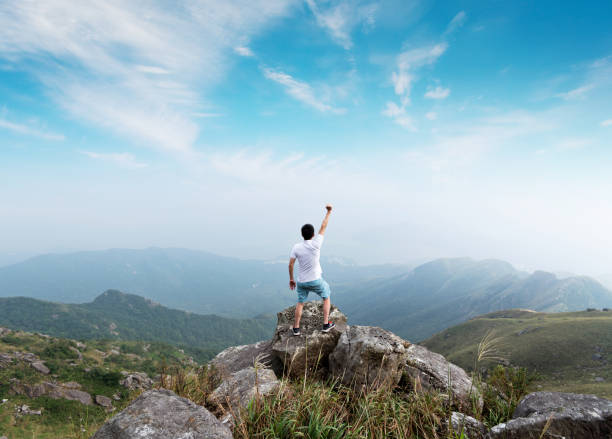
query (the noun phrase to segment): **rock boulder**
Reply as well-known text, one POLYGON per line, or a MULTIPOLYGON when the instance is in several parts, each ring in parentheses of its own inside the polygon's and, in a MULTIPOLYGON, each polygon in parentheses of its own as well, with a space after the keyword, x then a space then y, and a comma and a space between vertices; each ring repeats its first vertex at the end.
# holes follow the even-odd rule
POLYGON ((277 326, 272 342, 272 352, 283 364, 286 373, 292 376, 303 376, 306 370, 312 371, 317 368, 326 367, 329 355, 336 346, 341 333, 346 326, 347 317, 332 305, 330 312, 330 320, 336 324, 336 328, 327 333, 322 332, 323 316, 322 307, 324 303, 320 302, 305 302, 300 325, 301 329, 301 336, 293 336, 292 331, 294 318, 295 306, 286 309, 277 314, 278 321, 277 326))
POLYGON ((612 401, 591 395, 551 392, 535 392, 524 397, 518 405, 511 421, 492 427, 490 435, 491 439, 509 439, 554 438, 565 437, 575 439, 600 438, 612 438, 612 401), (542 434, 547 424, 550 418, 550 424, 543 435, 542 434))
POLYGON ((203 407, 199 406, 188 400, 180 397, 167 389, 146 391, 121 412, 108 421, 93 435, 91 439, 166 439, 170 438, 201 439, 232 439, 232 432, 203 407))
POLYGON ((464 412, 471 412, 473 405, 473 400, 481 408, 483 403, 482 398, 466 372, 461 368, 447 361, 442 355, 432 352, 421 346, 414 344, 407 349, 404 383, 410 388, 417 390, 421 389, 427 391, 434 390, 451 394, 451 405, 459 408, 464 412))
POLYGON ((272 353, 272 341, 261 341, 254 344, 230 347, 221 352, 209 363, 215 367, 222 377, 228 376, 234 373, 252 366, 253 368, 256 361, 266 367, 271 369, 279 376, 282 374, 283 366, 279 359, 272 353))
POLYGON ((280 382, 272 370, 264 368, 260 368, 248 367, 233 374, 222 382, 213 392, 209 397, 211 402, 230 407, 233 412, 241 408, 246 408, 251 400, 256 397, 269 395, 278 390, 280 382))
POLYGON ((329 365, 332 375, 346 385, 361 389, 375 389, 383 387, 391 388, 398 384, 405 364, 406 356, 406 351, 410 344, 394 334, 378 327, 362 326, 351 326, 345 328, 340 337, 336 347, 329 357, 329 365))

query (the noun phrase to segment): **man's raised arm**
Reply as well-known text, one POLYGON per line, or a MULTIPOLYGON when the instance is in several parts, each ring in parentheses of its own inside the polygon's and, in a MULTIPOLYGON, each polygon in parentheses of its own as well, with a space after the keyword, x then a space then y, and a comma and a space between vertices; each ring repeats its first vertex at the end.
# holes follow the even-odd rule
POLYGON ((332 209, 332 205, 328 204, 325 208, 326 208, 327 212, 325 217, 321 225, 319 232, 320 235, 324 235, 326 229, 328 224, 329 218, 331 214, 332 209))

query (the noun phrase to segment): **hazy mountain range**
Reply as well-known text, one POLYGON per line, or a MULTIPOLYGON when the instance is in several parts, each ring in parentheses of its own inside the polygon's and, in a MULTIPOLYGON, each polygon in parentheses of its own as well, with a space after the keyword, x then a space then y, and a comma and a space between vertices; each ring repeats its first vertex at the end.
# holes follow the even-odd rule
MULTIPOLYGON (((323 260, 324 275, 332 286, 333 300, 348 316, 350 323, 382 326, 411 341, 422 340, 448 327, 485 313, 510 308, 525 308, 547 312, 576 311, 588 308, 612 307, 612 293, 592 278, 577 276, 559 278, 554 274, 541 271, 530 273, 517 270, 509 263, 497 260, 474 261, 468 258, 434 260, 413 269, 395 265, 361 266, 339 259, 323 260)), ((56 302, 71 303, 89 302, 109 288, 147 297, 166 306, 201 314, 215 314, 236 318, 272 317, 274 313, 295 303, 295 293, 288 289, 287 260, 283 258, 273 261, 241 260, 193 250, 152 248, 141 250, 113 250, 39 256, 17 264, 0 268, 0 297, 22 296, 56 302)))
POLYGON ((547 312, 578 311, 591 307, 595 308, 612 307, 612 293, 592 278, 577 276, 560 279, 551 273, 537 271, 531 274, 519 271, 506 262, 495 260, 476 261, 466 258, 436 260, 422 265, 407 273, 381 281, 374 281, 355 286, 348 297, 344 294, 338 295, 336 302, 350 317, 352 322, 369 325, 379 324, 405 338, 416 341, 426 338, 439 331, 479 315, 499 310, 514 308, 524 308, 547 312))
MULTIPOLYGON (((139 250, 117 249, 37 256, 20 263, 0 268, 0 297, 22 296, 63 303, 87 303, 108 289, 116 289, 124 292, 141 295, 167 306, 203 314, 216 314, 232 317, 251 317, 264 313, 273 313, 294 303, 296 295, 288 289, 287 258, 270 261, 242 260, 194 250, 150 248, 139 250)), ((358 266, 343 260, 324 260, 325 276, 337 289, 350 282, 359 282, 375 278, 392 276, 406 271, 408 267, 396 265, 358 266)))

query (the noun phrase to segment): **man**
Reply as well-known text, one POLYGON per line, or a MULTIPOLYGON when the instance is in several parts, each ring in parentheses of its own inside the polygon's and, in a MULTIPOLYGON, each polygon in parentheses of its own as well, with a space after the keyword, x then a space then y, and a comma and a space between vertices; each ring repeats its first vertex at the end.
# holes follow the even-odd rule
POLYGON ((322 277, 322 270, 320 264, 320 251, 324 236, 332 209, 332 206, 328 204, 326 207, 327 212, 316 238, 314 235, 314 227, 310 224, 305 224, 301 229, 301 233, 304 241, 295 245, 292 249, 289 264, 290 289, 295 290, 297 284, 298 302, 295 311, 295 317, 293 329, 293 335, 298 336, 301 334, 300 329, 300 321, 304 304, 310 292, 318 294, 323 300, 323 313, 324 315, 322 331, 328 332, 335 327, 334 323, 329 321, 329 316, 331 304, 330 299, 330 288, 328 284, 322 277), (299 265, 298 280, 296 285, 294 278, 294 265, 297 258, 299 265))

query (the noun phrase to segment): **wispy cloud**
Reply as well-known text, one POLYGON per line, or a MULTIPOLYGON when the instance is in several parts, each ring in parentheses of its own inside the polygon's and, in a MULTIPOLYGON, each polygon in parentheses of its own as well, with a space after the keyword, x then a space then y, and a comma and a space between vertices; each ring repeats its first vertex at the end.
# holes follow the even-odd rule
POLYGON ((612 119, 608 119, 603 121, 599 124, 603 127, 607 127, 612 126, 612 119))
POLYGON ((430 89, 423 95, 427 98, 432 99, 438 99, 438 100, 447 98, 450 94, 450 89, 448 88, 444 88, 440 86, 435 87, 437 88, 431 89, 430 89))
POLYGON ((127 135, 145 145, 176 151, 190 151, 199 135, 199 129, 192 118, 205 99, 201 94, 222 77, 230 54, 243 41, 259 31, 272 19, 286 13, 293 0, 268 0, 209 2, 182 1, 180 6, 161 1, 147 2, 145 14, 142 5, 118 0, 103 0, 76 4, 69 0, 60 0, 42 3, 32 0, 6 0, 0 4, 0 55, 37 77, 61 106, 77 117, 127 135))
POLYGON ((22 135, 31 136, 39 138, 46 140, 57 141, 61 141, 65 140, 64 135, 45 131, 33 126, 12 122, 7 120, 3 118, 0 118, 0 128, 2 128, 22 135))
POLYGON ((282 85, 285 89, 286 93, 295 99, 322 112, 329 112, 337 114, 341 114, 345 112, 345 109, 334 107, 325 102, 320 98, 316 96, 310 84, 296 79, 288 74, 268 68, 263 67, 263 72, 265 77, 282 85))
POLYGON ((557 94, 556 96, 565 100, 571 100, 582 99, 586 98, 587 93, 592 90, 595 86, 595 84, 587 84, 571 90, 566 92, 557 94))
POLYGON ((467 14, 463 11, 459 11, 461 12, 457 13, 447 26, 445 33, 444 31, 444 36, 446 36, 452 33, 462 26, 463 26, 467 19, 467 14))
POLYGON ((253 52, 249 47, 245 46, 238 46, 234 48, 234 51, 241 56, 246 57, 254 57, 254 53, 253 52))
POLYGON ((82 154, 94 159, 113 163, 123 168, 130 169, 137 169, 144 168, 148 166, 148 164, 142 162, 138 162, 135 157, 131 154, 126 152, 120 153, 103 153, 88 151, 78 151, 82 154))
POLYGON ((438 115, 436 112, 429 112, 425 114, 425 116, 427 119, 432 121, 437 119, 438 115))
POLYGON ((399 106, 393 102, 387 102, 385 110, 383 110, 382 114, 391 118, 399 125, 403 127, 412 131, 416 131, 416 127, 412 118, 407 114, 405 106, 399 106))
POLYGON ((406 107, 410 104, 410 98, 412 83, 417 79, 417 71, 422 67, 433 64, 448 48, 447 43, 441 43, 408 50, 398 54, 396 70, 392 73, 391 80, 394 87, 395 94, 399 96, 400 104, 391 106, 387 102, 387 107, 382 113, 392 118, 398 124, 406 128, 414 129, 414 123, 407 123, 406 107))
POLYGON ((375 23, 375 16, 378 6, 376 2, 367 2, 356 0, 343 0, 336 2, 324 2, 313 0, 306 0, 307 5, 314 16, 318 25, 327 31, 335 42, 340 45, 345 49, 350 49, 353 45, 351 37, 351 31, 360 24, 367 28, 373 27, 375 23))

